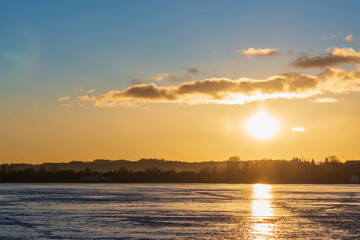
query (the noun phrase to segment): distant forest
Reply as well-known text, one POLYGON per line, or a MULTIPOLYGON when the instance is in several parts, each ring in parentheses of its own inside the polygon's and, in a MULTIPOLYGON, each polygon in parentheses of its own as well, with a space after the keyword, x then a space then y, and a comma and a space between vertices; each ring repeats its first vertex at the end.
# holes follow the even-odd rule
POLYGON ((161 159, 141 159, 137 161, 119 160, 96 160, 89 162, 74 161, 66 163, 18 164, 4 164, 0 165, 0 182, 17 182, 68 183, 95 182, 132 183, 351 183, 352 176, 356 175, 360 175, 360 161, 347 161, 344 163, 334 156, 327 157, 324 161, 317 163, 313 160, 295 157, 291 160, 273 160, 269 159, 245 161, 241 161, 239 157, 233 156, 226 161, 190 162, 172 161, 168 161, 161 159))

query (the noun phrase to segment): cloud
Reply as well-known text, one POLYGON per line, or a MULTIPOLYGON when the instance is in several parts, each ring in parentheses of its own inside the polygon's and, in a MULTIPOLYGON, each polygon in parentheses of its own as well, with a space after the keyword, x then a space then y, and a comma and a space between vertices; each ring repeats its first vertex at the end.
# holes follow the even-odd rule
POLYGON ((66 101, 70 99, 70 96, 63 96, 65 97, 61 97, 57 99, 58 101, 59 102, 66 101))
POLYGON ((360 52, 358 52, 351 48, 334 48, 333 47, 332 52, 323 55, 317 56, 303 56, 299 57, 293 61, 290 65, 297 68, 321 68, 338 65, 351 64, 355 64, 360 63, 360 52))
POLYGON ((131 78, 131 83, 134 84, 142 84, 144 80, 143 78, 133 78, 132 80, 131 78))
POLYGON ((192 81, 183 83, 177 86, 158 86, 154 83, 148 84, 141 84, 132 86, 122 91, 110 91, 107 93, 99 96, 89 97, 87 95, 78 97, 76 101, 92 101, 95 106, 114 106, 122 104, 126 101, 155 102, 176 102, 194 104, 216 103, 221 104, 243 104, 249 102, 269 99, 284 98, 290 99, 295 98, 304 98, 319 94, 317 88, 320 82, 320 78, 313 76, 304 74, 292 73, 283 73, 285 74, 273 76, 267 79, 261 80, 257 80, 246 78, 241 78, 236 80, 225 78, 214 78, 192 81))
POLYGON ((179 76, 175 74, 171 74, 173 75, 169 75, 167 79, 168 81, 173 83, 180 82, 188 80, 191 80, 191 77, 188 75, 181 77, 183 76, 179 76))
POLYGON ((241 65, 243 63, 239 60, 235 60, 232 62, 236 65, 241 65))
POLYGON ((87 95, 83 95, 85 96, 78 96, 76 99, 76 101, 91 101, 90 97, 87 95))
POLYGON ((324 80, 323 87, 323 88, 328 90, 326 91, 339 94, 345 94, 353 92, 360 92, 360 68, 356 68, 358 69, 352 71, 348 71, 338 68, 330 68, 319 74, 319 77, 324 80))
MULTIPOLYGON (((184 76, 180 76, 176 74, 160 73, 149 79, 154 81, 161 82, 166 81, 174 83, 179 82, 190 80, 192 79, 190 75, 195 75, 200 74, 200 71, 198 69, 194 68, 187 68, 187 74, 184 76)), ((141 84, 143 82, 138 82, 138 84, 141 84)), ((132 83, 135 83, 135 81, 132 81, 132 83)))
POLYGON ((181 76, 180 76, 176 74, 170 74, 172 75, 167 75, 169 76, 165 79, 169 82, 174 83, 182 82, 187 80, 191 80, 191 77, 189 75, 181 76))
POLYGON ((83 92, 88 93, 92 93, 96 91, 96 89, 94 89, 86 90, 82 88, 80 89, 76 89, 72 92, 76 93, 80 93, 83 92))
MULTIPOLYGON (((200 80, 185 82, 179 85, 167 86, 158 86, 154 83, 148 84, 140 84, 131 86, 124 90, 109 91, 108 93, 96 96, 90 97, 88 95, 80 96, 75 100, 78 102, 92 102, 94 106, 123 106, 136 105, 137 102, 165 102, 195 104, 243 104, 254 101, 263 101, 269 99, 285 99, 306 98, 318 96, 329 93, 332 94, 347 94, 353 92, 360 92, 360 68, 352 71, 348 71, 337 68, 329 68, 316 76, 291 72, 284 73, 260 80, 247 78, 232 79, 226 78, 211 78, 200 80)), ((315 103, 336 102, 337 100, 333 98, 324 98, 318 97, 311 101, 315 103)))
POLYGON ((295 132, 304 132, 307 130, 305 128, 301 127, 296 127, 292 128, 292 131, 295 132))
POLYGON ((85 93, 92 93, 96 91, 96 89, 92 89, 85 91, 85 93))
POLYGON ((354 38, 353 34, 349 34, 349 35, 345 37, 346 40, 350 42, 354 42, 354 38))
POLYGON ((338 100, 334 98, 316 98, 312 100, 311 101, 311 102, 316 103, 333 103, 338 102, 338 100))
POLYGON ((279 53, 276 48, 272 49, 268 48, 263 49, 259 48, 261 49, 248 48, 247 50, 243 50, 241 53, 249 58, 250 58, 254 56, 265 57, 273 57, 279 55, 279 53))
POLYGON ((194 74, 195 75, 200 73, 200 71, 198 69, 194 68, 187 68, 187 73, 190 74, 194 74))
POLYGON ((153 77, 150 78, 150 80, 157 81, 162 81, 170 74, 166 73, 160 73, 158 74, 157 74, 153 77))

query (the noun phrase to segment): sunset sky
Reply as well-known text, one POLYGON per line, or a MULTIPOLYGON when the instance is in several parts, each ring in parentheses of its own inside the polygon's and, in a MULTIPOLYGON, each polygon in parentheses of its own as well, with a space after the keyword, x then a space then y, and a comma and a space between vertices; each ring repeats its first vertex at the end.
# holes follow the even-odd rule
POLYGON ((31 163, 102 159, 116 159, 163 158, 169 160, 195 161, 224 160, 233 155, 238 155, 243 160, 268 158, 277 159, 290 159, 294 156, 310 158, 320 161, 332 154, 344 160, 360 159, 360 1, 139 1, 78 1, 0 1, 0 163, 20 162, 31 163), (260 137, 253 133, 260 130, 260 137), (269 136, 261 135, 269 130, 269 136))

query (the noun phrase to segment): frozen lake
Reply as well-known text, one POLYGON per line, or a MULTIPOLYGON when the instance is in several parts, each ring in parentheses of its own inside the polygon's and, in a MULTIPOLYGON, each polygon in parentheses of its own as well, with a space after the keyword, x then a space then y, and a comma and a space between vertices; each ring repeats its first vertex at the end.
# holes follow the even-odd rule
POLYGON ((224 184, 0 184, 0 239, 117 239, 360 239, 360 185, 278 185, 224 184))

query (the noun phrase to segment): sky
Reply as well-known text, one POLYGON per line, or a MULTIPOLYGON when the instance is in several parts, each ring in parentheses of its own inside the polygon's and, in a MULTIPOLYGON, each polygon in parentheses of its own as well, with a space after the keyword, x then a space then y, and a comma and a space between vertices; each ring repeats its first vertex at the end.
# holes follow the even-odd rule
POLYGON ((294 157, 312 158, 321 162, 326 156, 334 155, 344 160, 360 159, 360 26, 359 1, 114 1, 80 1, 12 1, 2 0, 0 11, 0 163, 19 163, 66 162, 74 160, 89 161, 95 159, 118 159, 163 158, 169 160, 194 161, 225 160, 236 154, 243 160, 270 158, 275 159, 290 159, 294 157))

